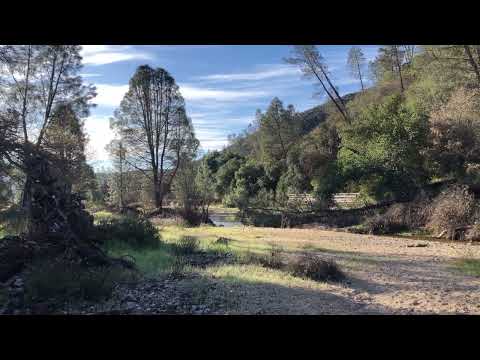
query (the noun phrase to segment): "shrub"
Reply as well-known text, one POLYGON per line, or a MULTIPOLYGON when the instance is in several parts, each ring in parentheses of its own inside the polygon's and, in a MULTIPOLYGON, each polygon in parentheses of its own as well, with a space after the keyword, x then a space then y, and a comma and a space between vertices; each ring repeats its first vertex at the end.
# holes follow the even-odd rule
POLYGON ((160 244, 160 240, 158 232, 154 225, 148 220, 149 219, 133 217, 123 217, 119 218, 111 218, 101 219, 96 227, 97 231, 97 240, 101 242, 110 243, 116 243, 129 246, 135 248, 157 248, 160 244))
POLYGON ((480 224, 474 224, 466 233, 465 239, 472 241, 480 241, 480 224))
POLYGON ((312 254, 305 254, 298 259, 299 260, 293 262, 290 266, 293 275, 318 281, 340 281, 346 277, 333 260, 324 260, 312 254))
POLYGON ((185 260, 180 257, 176 257, 172 264, 170 268, 170 275, 175 278, 181 278, 183 277, 186 265, 185 260))
POLYGON ((259 257, 258 259, 262 266, 269 268, 275 269, 279 269, 283 267, 284 266, 283 255, 283 248, 275 244, 271 244, 270 247, 271 245, 270 251, 265 255, 259 257))
POLYGON ((432 212, 428 227, 439 234, 444 233, 449 238, 453 240, 458 229, 467 225, 472 222, 475 209, 475 200, 473 194, 469 192, 466 186, 455 185, 446 189, 437 197, 435 199, 432 205, 432 212))
POLYGON ((217 244, 228 246, 231 241, 231 239, 224 237, 218 237, 215 241, 214 243, 217 244))
POLYGON ((397 223, 395 219, 391 217, 386 214, 376 214, 371 217, 367 218, 364 224, 368 234, 372 234, 381 235, 394 233, 402 230, 405 228, 403 223, 397 223))
POLYGON ((399 203, 391 205, 384 214, 376 214, 366 219, 364 223, 367 232, 373 234, 390 234, 405 230, 422 228, 426 225, 429 219, 431 211, 431 207, 429 205, 429 200, 425 195, 420 195, 412 201, 405 203, 399 203))
POLYGON ((191 236, 182 236, 176 244, 174 250, 177 255, 189 255, 194 253, 198 251, 199 249, 200 244, 199 240, 195 237, 191 236))
POLYGON ((56 260, 52 262, 34 265, 28 270, 25 281, 25 298, 28 303, 43 301, 54 301, 56 302, 76 299, 93 301, 108 298, 111 294, 116 283, 120 281, 129 279, 134 274, 125 270, 115 267, 86 268, 74 263, 56 260))
POLYGON ((27 230, 27 217, 25 212, 20 206, 16 205, 11 205, 8 209, 0 211, 0 232, 7 234, 19 234, 27 230))

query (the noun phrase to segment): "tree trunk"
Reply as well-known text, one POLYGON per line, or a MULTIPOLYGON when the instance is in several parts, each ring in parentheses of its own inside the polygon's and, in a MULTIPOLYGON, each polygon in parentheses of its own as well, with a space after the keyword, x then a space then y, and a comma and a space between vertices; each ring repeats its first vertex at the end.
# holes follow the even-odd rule
POLYGON ((161 211, 162 211, 162 206, 163 198, 161 189, 161 185, 158 180, 158 176, 156 175, 154 175, 154 191, 155 207, 161 211))
POLYGON ((475 61, 475 59, 474 59, 469 45, 465 45, 464 48, 469 60, 469 62, 473 69, 476 75, 479 85, 480 87, 480 70, 478 65, 475 61))
POLYGON ((364 92, 364 87, 361 71, 359 62, 357 62, 357 65, 359 77, 361 85, 362 92, 363 90, 364 92))
POLYGON ((400 80, 401 90, 401 92, 404 92, 404 86, 403 82, 402 69, 401 70, 402 65, 399 58, 398 53, 398 46, 395 46, 395 58, 397 67, 400 80))

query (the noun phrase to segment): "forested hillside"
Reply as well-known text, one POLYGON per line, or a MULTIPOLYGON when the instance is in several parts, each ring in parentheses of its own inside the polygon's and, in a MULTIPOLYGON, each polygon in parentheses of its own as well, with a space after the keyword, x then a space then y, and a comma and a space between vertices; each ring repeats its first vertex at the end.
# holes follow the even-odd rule
POLYGON ((363 203, 412 200, 432 182, 454 178, 455 182, 475 187, 478 181, 479 149, 479 114, 478 99, 480 52, 479 46, 382 46, 373 62, 367 64, 359 47, 353 47, 345 63, 359 80, 369 78, 373 79, 373 85, 354 94, 343 96, 337 92, 332 75, 318 50, 310 46, 296 46, 289 62, 300 66, 303 72, 317 82, 322 93, 327 95, 325 104, 303 112, 296 112, 293 105, 287 106, 275 97, 265 112, 258 112, 254 124, 242 134, 231 137, 230 143, 224 150, 208 154, 203 160, 214 178, 214 189, 217 197, 227 205, 240 207, 263 206, 286 207, 289 193, 312 193, 318 201, 317 206, 323 208, 328 207, 335 192, 360 192, 363 203))

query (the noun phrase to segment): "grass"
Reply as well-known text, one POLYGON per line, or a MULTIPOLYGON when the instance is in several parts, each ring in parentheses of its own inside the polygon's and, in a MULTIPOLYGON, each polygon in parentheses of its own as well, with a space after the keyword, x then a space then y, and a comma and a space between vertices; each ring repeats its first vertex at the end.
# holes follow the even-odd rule
POLYGON ((122 215, 116 214, 106 210, 102 210, 93 213, 95 223, 98 223, 100 220, 117 219, 122 217, 122 215))
POLYGON ((267 268, 260 265, 245 264, 241 265, 235 264, 230 265, 223 265, 207 268, 201 272, 206 275, 210 276, 228 283, 236 285, 243 285, 248 284, 252 285, 259 284, 270 284, 278 286, 294 288, 319 289, 324 288, 324 283, 320 283, 313 280, 301 278, 294 276, 288 272, 283 271, 276 269, 267 268))
POLYGON ((465 259, 456 260, 454 264, 455 269, 467 275, 475 276, 479 276, 480 278, 480 259, 467 258, 463 258, 465 259))
POLYGON ((107 250, 108 254, 115 257, 121 257, 127 255, 133 257, 138 268, 146 277, 154 277, 170 270, 174 263, 176 257, 167 246, 161 244, 157 249, 135 249, 125 246, 119 246, 111 245, 107 250))

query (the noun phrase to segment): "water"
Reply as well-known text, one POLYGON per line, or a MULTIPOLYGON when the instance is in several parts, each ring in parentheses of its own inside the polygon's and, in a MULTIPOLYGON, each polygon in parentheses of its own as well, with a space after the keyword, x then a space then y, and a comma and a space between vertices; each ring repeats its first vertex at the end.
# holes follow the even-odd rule
POLYGON ((236 214, 229 213, 215 212, 211 212, 209 215, 210 218, 216 226, 231 227, 241 226, 243 225, 239 220, 236 214))

